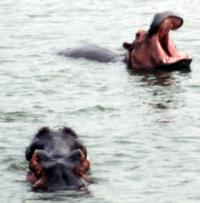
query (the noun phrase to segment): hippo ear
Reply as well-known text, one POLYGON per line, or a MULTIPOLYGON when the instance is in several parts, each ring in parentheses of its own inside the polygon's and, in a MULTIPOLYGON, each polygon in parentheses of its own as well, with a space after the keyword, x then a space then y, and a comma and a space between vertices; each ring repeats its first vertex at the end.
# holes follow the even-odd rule
POLYGON ((124 42, 123 44, 123 48, 128 50, 131 51, 132 51, 133 47, 132 43, 124 42))
POLYGON ((65 126, 62 130, 63 133, 66 134, 70 134, 72 137, 77 138, 78 137, 76 133, 70 128, 66 127, 65 126))
POLYGON ((39 138, 44 135, 49 133, 50 131, 49 127, 42 127, 37 133, 35 136, 37 138, 39 138))

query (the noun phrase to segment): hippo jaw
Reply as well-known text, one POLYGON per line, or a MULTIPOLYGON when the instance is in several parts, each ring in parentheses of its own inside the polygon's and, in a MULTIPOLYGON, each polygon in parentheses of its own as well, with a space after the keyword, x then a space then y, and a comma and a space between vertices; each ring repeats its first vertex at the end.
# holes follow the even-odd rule
POLYGON ((145 69, 149 70, 157 68, 161 68, 170 66, 172 70, 178 68, 175 66, 181 65, 189 67, 192 60, 191 57, 186 54, 183 54, 178 51, 175 45, 171 39, 169 34, 171 30, 176 30, 181 27, 183 23, 183 19, 171 12, 162 12, 164 13, 159 13, 155 15, 155 16, 148 32, 141 30, 138 31, 135 36, 135 40, 131 43, 124 42, 123 47, 128 50, 127 57, 126 55, 126 60, 129 66, 136 70, 141 69, 145 69))
POLYGON ((158 49, 158 58, 160 57, 161 64, 159 65, 169 65, 177 62, 184 59, 190 59, 190 57, 189 55, 180 53, 177 49, 173 41, 171 40, 169 32, 172 30, 175 30, 182 26, 182 22, 179 18, 175 17, 168 17, 159 24, 158 31, 151 37, 154 37, 157 42, 156 44, 158 49))

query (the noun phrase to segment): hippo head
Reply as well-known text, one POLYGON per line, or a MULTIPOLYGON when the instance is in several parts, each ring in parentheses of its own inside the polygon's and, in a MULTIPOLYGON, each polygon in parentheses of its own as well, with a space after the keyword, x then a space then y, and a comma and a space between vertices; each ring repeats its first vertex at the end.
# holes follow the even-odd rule
POLYGON ((33 139, 31 143, 27 148, 25 154, 26 158, 29 163, 29 171, 27 175, 27 179, 32 185, 34 189, 57 189, 63 188, 78 189, 84 187, 87 179, 87 175, 86 174, 89 169, 90 164, 87 158, 87 152, 85 146, 79 141, 77 136, 73 130, 69 128, 64 128, 57 131, 53 131, 46 127, 40 129, 33 139))
POLYGON ((128 50, 127 59, 128 64, 135 69, 151 69, 159 67, 172 66, 180 65, 180 64, 184 65, 189 66, 191 62, 191 57, 186 54, 183 54, 178 51, 175 45, 171 39, 169 33, 172 30, 176 30, 181 27, 183 23, 183 19, 177 15, 172 12, 165 12, 161 13, 157 13, 154 17, 153 21, 148 32, 143 30, 139 30, 136 34, 135 39, 132 44, 126 42, 123 44, 124 48, 128 50))

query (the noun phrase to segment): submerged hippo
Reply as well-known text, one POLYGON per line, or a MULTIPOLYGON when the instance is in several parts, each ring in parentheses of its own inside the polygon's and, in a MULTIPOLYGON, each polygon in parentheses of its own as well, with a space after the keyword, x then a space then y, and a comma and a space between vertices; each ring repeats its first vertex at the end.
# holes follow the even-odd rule
POLYGON ((61 51, 57 54, 61 55, 74 58, 83 58, 87 59, 104 63, 110 62, 114 62, 119 59, 119 54, 116 53, 100 46, 95 45, 91 44, 87 44, 80 47, 68 49, 61 51))
POLYGON ((181 27, 183 23, 183 19, 179 16, 171 12, 165 12, 161 13, 157 13, 154 17, 153 21, 148 31, 140 30, 135 34, 135 40, 131 43, 124 42, 123 44, 124 48, 128 50, 126 60, 128 64, 131 68, 137 69, 150 69, 164 67, 169 67, 173 68, 180 67, 185 67, 183 66, 189 67, 192 60, 189 55, 180 53, 173 42, 170 38, 169 33, 171 30, 175 30, 181 27))
POLYGON ((85 146, 79 141, 77 136, 73 130, 69 128, 65 127, 57 131, 53 131, 46 127, 40 129, 34 137, 31 143, 27 148, 25 154, 26 158, 29 163, 29 171, 27 175, 27 179, 32 185, 34 189, 59 189, 57 188, 78 189, 83 188, 88 180, 87 172, 88 172, 90 165, 89 161, 87 159, 87 152, 85 146))

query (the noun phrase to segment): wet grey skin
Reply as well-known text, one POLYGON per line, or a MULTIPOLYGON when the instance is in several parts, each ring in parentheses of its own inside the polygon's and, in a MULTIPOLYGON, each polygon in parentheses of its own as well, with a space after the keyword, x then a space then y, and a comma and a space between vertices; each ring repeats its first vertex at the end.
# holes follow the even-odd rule
MULTIPOLYGON (((38 188, 41 189, 48 190, 61 189, 65 188, 66 189, 77 189, 85 187, 85 182, 78 176, 74 173, 74 169, 81 163, 80 156, 80 148, 86 156, 88 154, 85 147, 78 139, 77 135, 71 129, 66 127, 57 131, 53 131, 46 127, 40 129, 33 139, 30 145, 26 148, 25 155, 27 161, 30 161, 34 153, 36 150, 39 161, 43 168, 48 179, 43 188, 38 188)), ((37 187, 32 189, 38 189, 37 187)), ((29 175, 31 171, 30 168, 29 175)))
POLYGON ((61 55, 68 57, 75 58, 83 58, 99 62, 106 63, 110 62, 114 62, 119 58, 119 54, 116 53, 105 48, 95 45, 91 44, 87 44, 87 45, 75 48, 67 49, 59 52, 58 54, 61 55))

